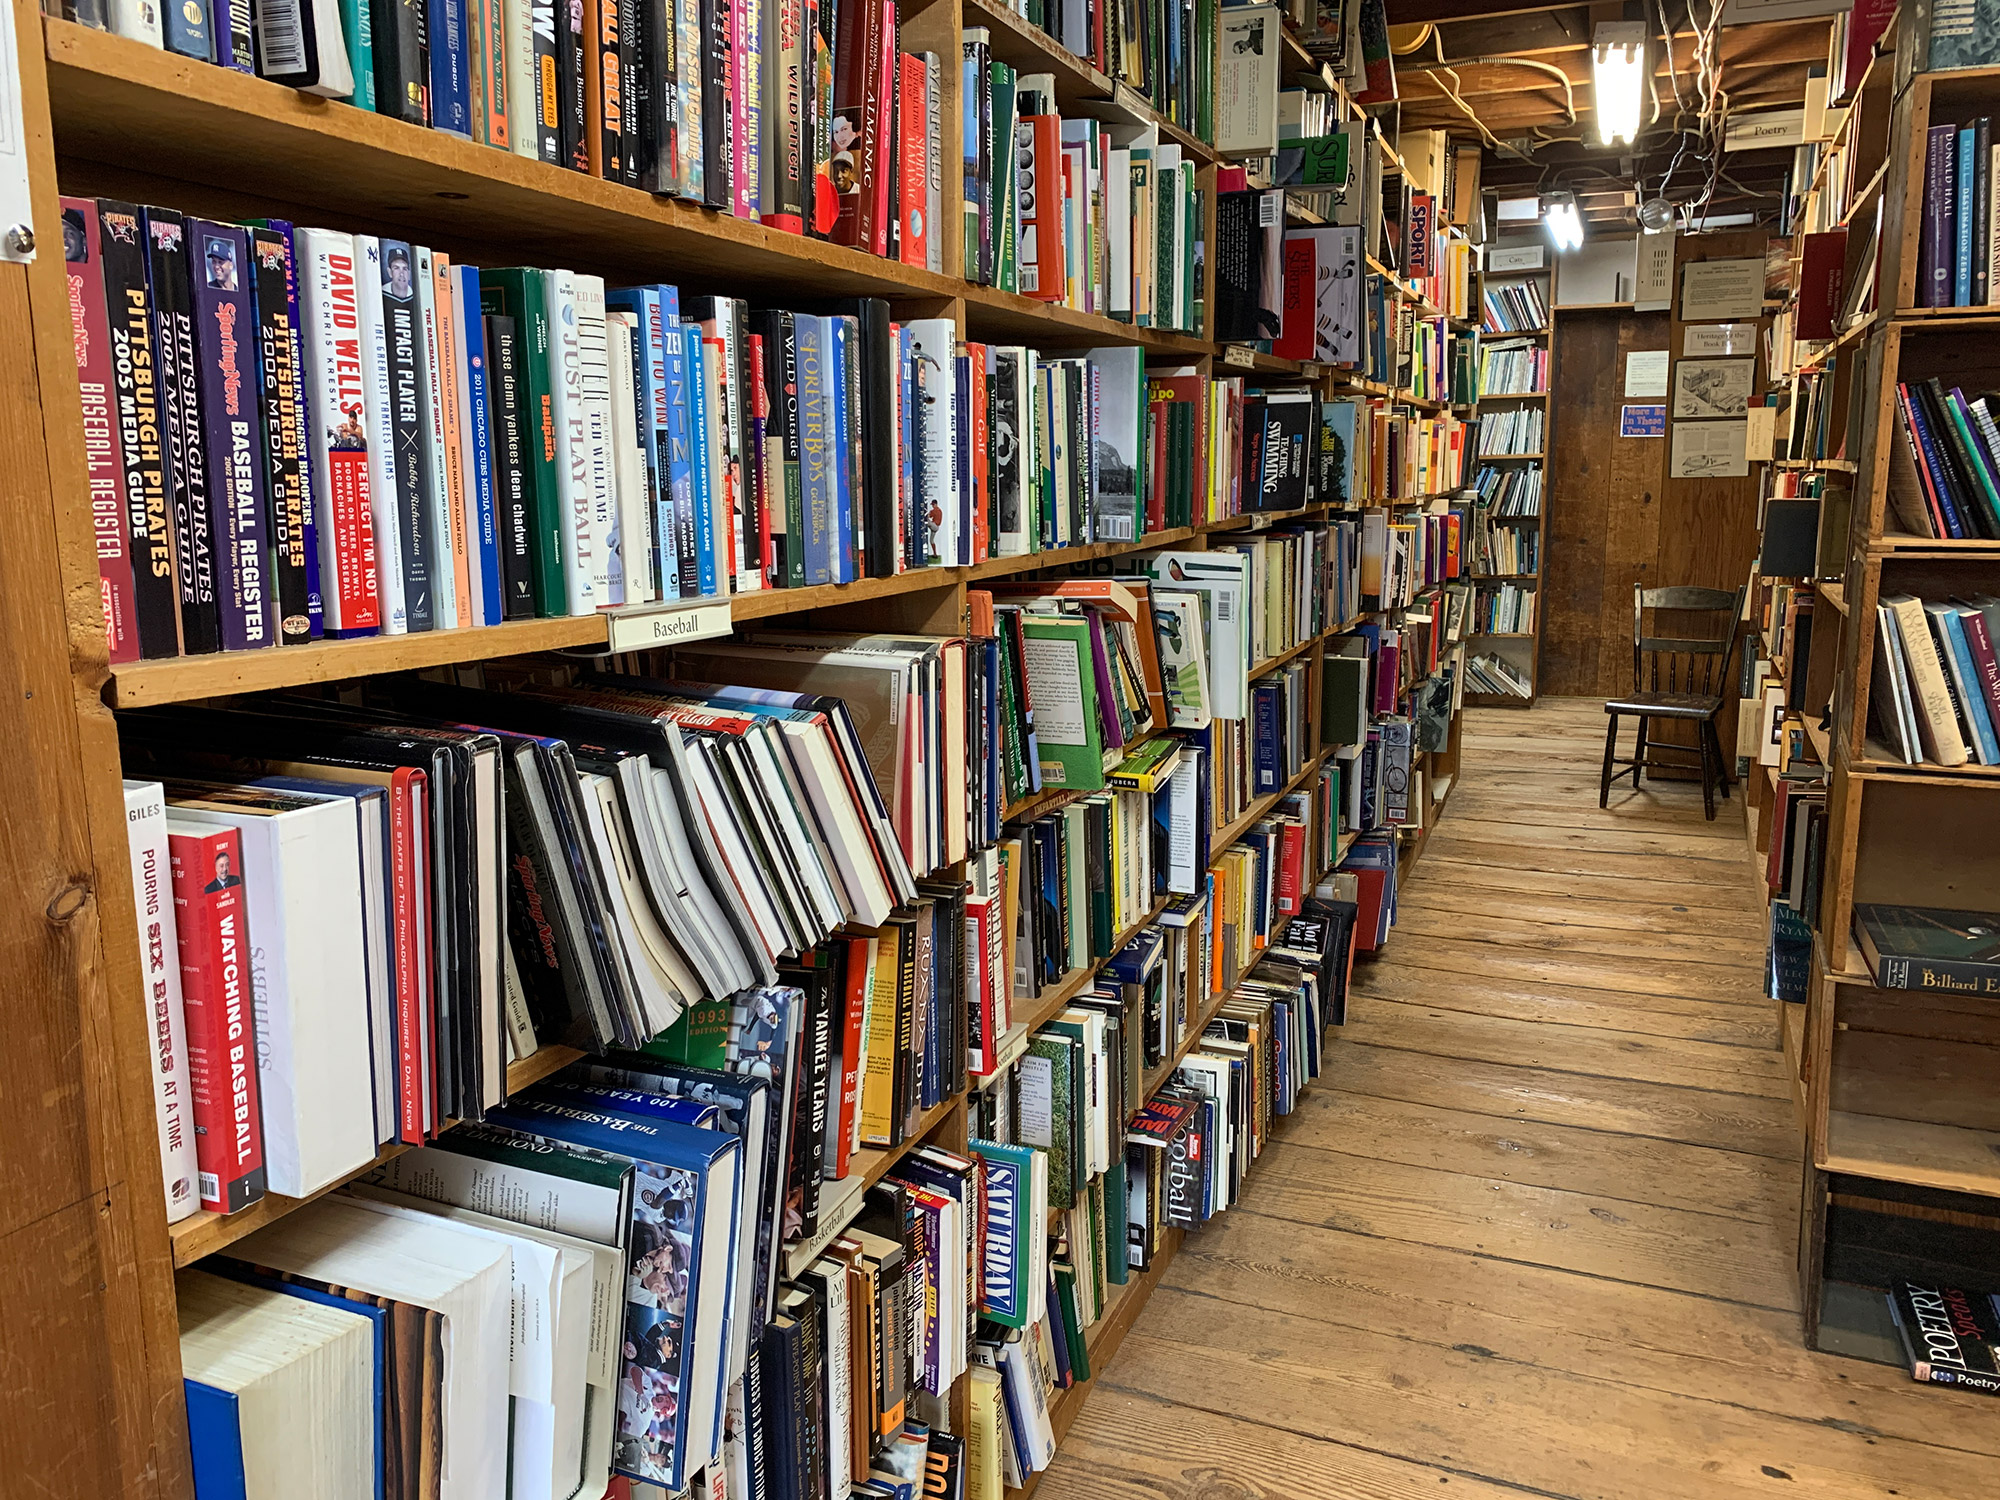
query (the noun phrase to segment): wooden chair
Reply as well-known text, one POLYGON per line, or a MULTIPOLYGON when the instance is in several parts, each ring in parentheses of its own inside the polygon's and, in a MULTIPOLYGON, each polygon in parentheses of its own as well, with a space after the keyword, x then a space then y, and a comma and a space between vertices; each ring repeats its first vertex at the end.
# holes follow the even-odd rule
POLYGON ((1707 819, 1715 819, 1717 787, 1727 800, 1731 780, 1714 722, 1725 698, 1744 592, 1689 586, 1646 589, 1635 585, 1633 625, 1633 692, 1605 703, 1608 722, 1600 790, 1600 808, 1607 805, 1611 783, 1624 773, 1616 767, 1630 767, 1635 788, 1640 785, 1644 769, 1699 769, 1707 819), (1680 615, 1709 615, 1717 626, 1712 639, 1647 635, 1647 611, 1680 615), (1653 719, 1688 721, 1696 725, 1697 747, 1649 744, 1649 726, 1653 719), (1638 717, 1636 752, 1630 760, 1616 757, 1616 742, 1621 715, 1638 717), (1696 756, 1694 762, 1665 757, 1696 756))

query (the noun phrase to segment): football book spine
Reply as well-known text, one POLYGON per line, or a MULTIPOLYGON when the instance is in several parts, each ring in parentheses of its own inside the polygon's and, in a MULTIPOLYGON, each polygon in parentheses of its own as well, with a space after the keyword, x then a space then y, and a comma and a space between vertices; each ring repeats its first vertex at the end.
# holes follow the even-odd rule
POLYGON ((98 571, 100 612, 112 664, 138 659, 140 654, 133 594, 133 569, 128 547, 128 505, 118 419, 97 203, 89 199, 65 198, 61 200, 67 290, 74 355, 80 386, 91 520, 98 571))
POLYGON ((466 579, 462 493, 455 493, 446 422, 446 364, 436 296, 436 255, 426 247, 412 245, 413 276, 418 332, 418 397, 429 508, 433 626, 440 629, 457 629, 465 612, 466 579))
POLYGON ((145 222, 137 206, 100 199, 97 208, 114 389, 116 434, 125 511, 126 545, 133 575, 132 602, 140 657, 171 657, 179 651, 179 630, 168 483, 167 440, 154 348, 154 316, 147 268, 145 222))
POLYGON ((556 78, 561 149, 558 163, 571 170, 587 174, 591 172, 590 129, 586 105, 586 79, 591 42, 582 3, 558 1, 555 10, 556 46, 556 78))
POLYGON ((461 423, 478 558, 478 619, 483 624, 497 624, 505 619, 504 575, 502 571, 499 502, 495 470, 492 372, 487 327, 480 313, 478 271, 469 265, 452 267, 454 288, 453 311, 455 330, 464 354, 461 370, 463 381, 461 423))
POLYGON ((228 871, 241 868, 239 833, 226 827, 201 833, 170 833, 168 838, 193 1110, 201 1207, 221 1214, 242 1210, 265 1195, 265 1172, 246 903, 240 877, 219 877, 215 872, 225 858, 228 871))
POLYGON ((266 481, 279 637, 284 645, 309 642, 312 635, 308 596, 306 519, 309 509, 306 456, 302 450, 300 367, 290 308, 290 251, 284 236, 268 228, 250 230, 251 258, 254 266, 262 419, 262 460, 266 481))
POLYGON ((307 229, 294 236, 302 289, 303 370, 310 421, 306 451, 312 469, 324 633, 335 638, 377 633, 383 614, 378 586, 369 427, 366 418, 357 254, 353 238, 341 232, 307 229))
POLYGON ((407 241, 380 240, 380 328, 386 365, 385 410, 392 446, 390 452, 394 517, 399 542, 406 629, 414 634, 435 628, 431 475, 426 447, 427 425, 423 381, 423 332, 416 288, 416 257, 407 241))
POLYGON ((258 394, 256 322, 251 294, 248 235, 236 226, 200 219, 188 221, 188 256, 208 454, 210 531, 214 556, 221 644, 225 650, 257 649, 275 644, 275 621, 271 598, 270 553, 258 394))
POLYGON ((196 357, 190 283, 186 252, 186 219, 171 210, 147 209, 146 220, 156 334, 155 347, 166 432, 182 648, 184 654, 204 654, 219 650, 219 629, 209 528, 207 459, 203 433, 202 389, 196 357))
POLYGON ((377 112, 418 125, 430 124, 430 68, 427 49, 427 0, 370 0, 377 112))
POLYGON ((520 366, 517 323, 511 316, 487 315, 483 320, 489 353, 493 466, 499 525, 499 557, 503 602, 499 618, 509 620, 531 618, 535 615, 531 537, 533 527, 528 488, 531 436, 527 429, 524 406, 525 382, 520 366))

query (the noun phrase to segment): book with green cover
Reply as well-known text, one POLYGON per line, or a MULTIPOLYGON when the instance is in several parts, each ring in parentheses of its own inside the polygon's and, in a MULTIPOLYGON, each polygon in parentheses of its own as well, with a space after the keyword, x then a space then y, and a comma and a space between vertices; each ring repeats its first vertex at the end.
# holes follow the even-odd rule
POLYGON ((1105 784, 1106 751, 1102 740, 1090 626, 1087 618, 1029 613, 1022 618, 1024 672, 1034 713, 1043 786, 1086 791, 1100 790, 1105 784))
POLYGON ((1025 1328, 1036 1314, 1032 1274, 1034 1264, 1033 1227, 1036 1221, 1030 1198, 1033 1182, 1035 1152, 1027 1147, 973 1138, 966 1149, 979 1163, 982 1171, 980 1273, 979 1316, 1008 1328, 1025 1328))
POLYGON ((527 443, 530 460, 525 478, 530 514, 530 555, 538 613, 545 618, 569 613, 564 541, 570 521, 563 511, 561 486, 552 435, 557 372, 548 311, 548 271, 518 267, 480 271, 482 314, 515 319, 526 388, 523 404, 527 431, 540 440, 527 443))
POLYGON ((690 1002, 670 1027, 638 1050, 667 1060, 723 1072, 726 1064, 726 1044, 731 1012, 729 1000, 707 1000, 690 1002))
POLYGON ((2000 995, 2000 913, 1860 903, 1854 907, 1855 936, 1880 988, 1937 990, 1974 995, 2000 995))
POLYGON ((1020 1140, 1048 1153, 1048 1204, 1051 1209, 1066 1209, 1074 1204, 1078 1192, 1079 1142, 1077 1137, 1080 1060, 1080 1044, 1071 1038, 1043 1030, 1031 1037, 1021 1066, 1017 1092, 1020 1140))

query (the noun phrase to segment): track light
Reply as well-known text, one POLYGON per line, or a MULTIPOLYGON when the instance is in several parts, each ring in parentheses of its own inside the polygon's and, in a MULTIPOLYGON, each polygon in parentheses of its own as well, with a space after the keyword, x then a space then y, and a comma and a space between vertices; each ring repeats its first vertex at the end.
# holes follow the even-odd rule
POLYGON ((1643 22, 1602 22, 1593 31, 1593 89, 1599 135, 1603 145, 1633 142, 1639 133, 1645 77, 1647 32, 1643 22))
POLYGON ((1580 249, 1584 239, 1583 226, 1573 193, 1564 192, 1543 198, 1543 216, 1553 249, 1559 253, 1580 249))

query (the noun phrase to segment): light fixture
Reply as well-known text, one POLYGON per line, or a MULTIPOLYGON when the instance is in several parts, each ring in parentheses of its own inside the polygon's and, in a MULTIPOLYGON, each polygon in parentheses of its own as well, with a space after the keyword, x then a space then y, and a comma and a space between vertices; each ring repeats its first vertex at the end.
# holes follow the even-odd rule
POLYGON ((1593 30, 1593 90, 1600 141, 1605 145, 1634 142, 1639 132, 1646 70, 1647 30, 1643 22, 1600 22, 1593 30))
POLYGON ((1566 191, 1545 196, 1542 205, 1543 216, 1553 249, 1559 253, 1574 251, 1581 248, 1584 238, 1583 227, 1574 194, 1566 191))
POLYGON ((1671 229, 1675 224, 1677 216, 1674 205, 1663 197, 1655 197, 1642 204, 1638 211, 1638 221, 1646 232, 1655 233, 1671 229))

